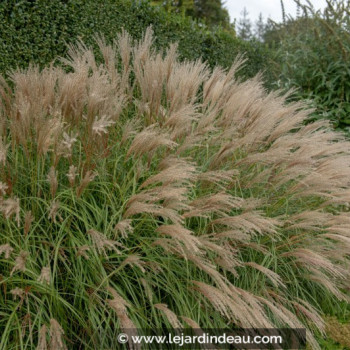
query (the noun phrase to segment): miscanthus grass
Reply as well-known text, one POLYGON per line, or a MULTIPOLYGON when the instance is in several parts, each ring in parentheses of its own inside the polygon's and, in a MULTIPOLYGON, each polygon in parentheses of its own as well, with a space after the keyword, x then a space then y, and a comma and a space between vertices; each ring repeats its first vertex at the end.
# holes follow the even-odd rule
POLYGON ((152 33, 149 29, 141 42, 135 42, 124 32, 110 46, 101 38, 96 38, 105 63, 98 64, 92 51, 82 43, 71 47, 67 58, 60 60, 70 71, 52 65, 41 71, 36 67, 10 72, 7 80, 1 79, 0 102, 0 349, 116 349, 116 335, 120 329, 176 327, 279 327, 308 328, 308 343, 317 350, 318 344, 314 337, 325 333, 323 314, 329 307, 338 308, 348 302, 350 235, 350 144, 340 135, 330 130, 325 122, 303 125, 309 113, 301 103, 286 104, 286 96, 265 92, 259 77, 245 81, 236 81, 235 74, 243 62, 239 58, 228 72, 218 67, 211 72, 203 62, 178 62, 175 44, 161 54, 152 49, 152 33))

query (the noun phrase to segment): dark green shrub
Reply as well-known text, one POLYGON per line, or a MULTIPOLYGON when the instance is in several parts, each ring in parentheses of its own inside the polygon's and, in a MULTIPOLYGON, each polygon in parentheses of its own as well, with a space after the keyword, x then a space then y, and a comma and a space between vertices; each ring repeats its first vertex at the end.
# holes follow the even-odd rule
POLYGON ((10 68, 27 66, 30 61, 42 66, 50 62, 58 56, 63 56, 66 52, 66 43, 70 43, 79 37, 89 45, 94 43, 93 37, 94 33, 102 33, 108 41, 114 39, 117 32, 124 28, 135 38, 140 38, 147 26, 152 25, 157 38, 155 44, 159 48, 167 47, 170 42, 179 41, 179 52, 182 59, 197 59, 201 57, 208 62, 211 66, 218 65, 229 67, 239 52, 246 52, 249 61, 241 73, 250 77, 265 69, 267 61, 265 58, 267 54, 258 43, 250 44, 233 37, 222 29, 218 28, 211 31, 204 25, 196 23, 190 19, 168 13, 162 9, 153 7, 146 1, 112 0, 78 0, 50 1, 46 0, 26 1, 5 0, 0 3, 0 72, 4 72, 10 68))

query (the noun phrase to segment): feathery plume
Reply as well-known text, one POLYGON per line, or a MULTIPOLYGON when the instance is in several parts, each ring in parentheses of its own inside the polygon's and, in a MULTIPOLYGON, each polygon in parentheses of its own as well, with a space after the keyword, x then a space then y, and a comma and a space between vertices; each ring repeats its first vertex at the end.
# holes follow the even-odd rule
POLYGON ((58 187, 57 172, 53 166, 52 166, 49 171, 48 176, 47 174, 47 179, 50 185, 50 190, 52 198, 54 198, 58 187))
POLYGON ((71 187, 73 187, 75 183, 75 179, 77 175, 77 168, 73 165, 72 164, 69 168, 69 170, 67 174, 67 177, 69 181, 71 187))
POLYGON ((77 252, 76 255, 77 257, 80 256, 84 257, 86 260, 89 260, 89 256, 86 254, 86 250, 87 252, 90 248, 88 247, 90 246, 84 245, 80 247, 79 247, 77 252))
POLYGON ((186 322, 191 328, 201 330, 199 325, 198 324, 198 323, 191 319, 187 317, 183 316, 179 317, 186 322))
POLYGON ((147 272, 146 271, 144 267, 144 262, 142 261, 140 256, 133 254, 131 255, 130 255, 121 263, 120 268, 121 268, 127 265, 134 266, 138 267, 141 271, 143 273, 147 272))
POLYGON ((151 303, 152 303, 153 298, 153 294, 152 289, 149 282, 147 282, 147 280, 143 278, 140 278, 140 281, 145 291, 146 295, 151 303))
POLYGON ((183 219, 181 215, 175 210, 170 208, 165 208, 159 204, 143 202, 144 201, 135 200, 136 197, 130 199, 132 200, 127 203, 127 209, 123 216, 125 218, 132 216, 137 214, 146 213, 150 214, 156 217, 160 217, 170 219, 174 224, 179 224, 183 223, 183 219))
POLYGON ((51 280, 50 273, 50 267, 42 267, 41 273, 40 274, 37 280, 41 283, 44 284, 50 284, 50 278, 51 280))
POLYGON ((228 183, 229 183, 235 179, 239 175, 239 171, 235 169, 231 170, 219 170, 209 171, 198 173, 197 177, 199 181, 213 183, 217 185, 222 189, 226 189, 228 183))
POLYGON ((40 328, 38 340, 38 344, 36 350, 49 350, 46 337, 47 332, 47 328, 45 324, 40 328))
MULTIPOLYGON (((172 183, 176 183, 179 185, 184 185, 188 184, 195 179, 196 175, 196 170, 195 166, 189 163, 182 161, 180 162, 173 158, 174 163, 171 165, 166 164, 164 161, 160 164, 161 171, 155 175, 154 175, 149 178, 142 184, 140 188, 144 188, 151 184, 161 183, 164 185, 168 185, 172 183)), ((169 160, 165 160, 168 162, 169 160)))
POLYGON ((186 249, 187 250, 194 253, 199 253, 200 251, 201 243, 199 239, 192 234, 192 232, 179 225, 173 224, 175 225, 162 225, 158 227, 156 231, 162 234, 172 237, 173 240, 179 242, 179 244, 184 245, 186 249))
POLYGON ((11 254, 12 253, 14 249, 10 246, 10 244, 6 243, 8 244, 0 245, 0 257, 4 252, 4 255, 5 259, 9 259, 11 254))
POLYGON ((174 312, 170 310, 166 304, 154 304, 154 307, 163 312, 170 324, 173 328, 183 328, 183 327, 181 323, 178 319, 178 318, 174 312))
POLYGON ((92 125, 92 131, 96 134, 100 136, 102 136, 102 134, 106 134, 108 133, 107 128, 116 123, 112 120, 107 116, 102 116, 99 120, 99 118, 100 117, 96 116, 92 125))
POLYGON ((45 155, 50 149, 50 147, 54 145, 56 140, 61 132, 63 127, 62 121, 58 118, 52 118, 54 119, 49 119, 45 121, 41 121, 43 122, 37 126, 37 149, 39 155, 45 155))
POLYGON ((188 259, 194 263, 199 269, 203 271, 213 279, 220 288, 220 290, 228 294, 229 296, 230 292, 229 285, 229 280, 223 275, 218 271, 216 265, 212 264, 205 259, 204 259, 193 254, 188 254, 188 259))
POLYGON ((217 311, 228 319, 232 319, 232 302, 230 298, 218 289, 202 282, 197 281, 193 281, 196 290, 197 290, 207 298, 211 302, 213 306, 217 311))
POLYGON ((25 295, 25 291, 22 289, 17 287, 13 289, 9 292, 13 295, 15 301, 17 298, 21 298, 19 299, 23 300, 25 295))
POLYGON ((54 200, 53 200, 50 206, 49 211, 48 218, 54 222, 55 224, 57 223, 56 219, 58 218, 61 223, 64 220, 58 212, 59 208, 60 208, 60 204, 58 201, 54 200))
MULTIPOLYGON (((108 300, 108 304, 116 311, 118 317, 122 316, 126 314, 127 314, 127 307, 130 307, 130 304, 118 294, 116 290, 111 287, 108 287, 107 290, 112 294, 113 298, 112 300, 108 300)), ((124 327, 127 328, 129 327, 124 327)))
MULTIPOLYGON (((204 334, 206 333, 201 329, 201 328, 198 323, 191 319, 191 318, 183 316, 180 316, 180 318, 184 321, 191 327, 193 331, 196 336, 200 336, 204 334)), ((200 344, 200 346, 202 349, 206 349, 217 350, 217 348, 211 343, 207 344, 200 344)))
POLYGON ((126 155, 126 159, 133 153, 136 157, 140 157, 144 154, 149 154, 153 152, 158 148, 162 146, 166 147, 171 149, 178 145, 170 139, 169 135, 156 129, 156 125, 151 125, 136 135, 132 142, 126 155))
POLYGON ((286 287, 281 278, 278 274, 265 267, 254 262, 248 262, 244 263, 245 266, 249 266, 256 269, 261 272, 268 277, 275 287, 281 287, 285 288, 286 287))
POLYGON ((11 271, 10 276, 12 276, 14 272, 19 271, 20 271, 24 272, 26 269, 26 264, 29 253, 25 251, 21 251, 19 255, 17 256, 15 260, 15 264, 12 270, 11 271))
POLYGON ((32 222, 34 221, 34 218, 30 210, 25 213, 24 224, 24 237, 25 235, 26 237, 30 230, 32 222))
POLYGON ((63 329, 59 323, 54 319, 50 319, 50 340, 49 347, 50 349, 61 350, 67 350, 67 348, 65 344, 63 339, 64 333, 63 329))
POLYGON ((12 215, 15 215, 18 227, 20 226, 20 202, 18 198, 14 197, 15 198, 8 198, 4 200, 0 197, 0 211, 2 212, 6 219, 10 219, 12 215))
POLYGON ((277 219, 270 218, 261 216, 261 212, 256 211, 254 212, 248 212, 233 216, 219 218, 212 221, 212 224, 217 225, 223 225, 227 226, 231 228, 240 230, 244 233, 253 235, 257 233, 260 234, 264 233, 268 233, 273 235, 277 234, 276 228, 279 223, 277 219))
POLYGON ((129 336, 129 346, 131 350, 138 349, 140 347, 132 341, 131 336, 133 335, 137 335, 137 331, 136 327, 128 315, 127 308, 131 306, 127 301, 118 294, 116 290, 111 287, 108 287, 107 290, 112 294, 113 298, 108 300, 107 301, 111 308, 115 311, 119 321, 122 331, 126 332, 129 336))
POLYGON ((140 127, 140 121, 138 120, 132 119, 130 120, 129 120, 123 125, 122 130, 122 137, 120 142, 122 146, 123 145, 129 140, 134 136, 137 134, 138 130, 140 127))
POLYGON ((214 213, 219 215, 224 216, 234 209, 240 209, 244 202, 243 198, 235 197, 225 193, 217 193, 211 195, 205 196, 197 199, 191 202, 190 205, 193 209, 185 213, 183 217, 205 216, 210 213, 214 213))
POLYGON ((88 171, 87 171, 83 179, 82 179, 80 184, 76 191, 77 195, 77 197, 80 197, 83 192, 90 182, 92 182, 97 175, 97 174, 90 170, 88 171))
POLYGON ((121 254, 120 250, 115 246, 122 247, 123 247, 121 244, 115 241, 107 239, 104 234, 101 233, 93 229, 90 229, 87 233, 91 236, 93 243, 97 250, 99 254, 104 254, 107 258, 107 250, 112 250, 116 252, 117 254, 121 254))
POLYGON ((325 326, 325 322, 322 317, 318 314, 317 310, 309 303, 299 298, 296 300, 298 301, 292 302, 295 309, 302 313, 307 319, 312 320, 313 324, 316 325, 317 329, 324 330, 325 326))
POLYGON ((2 182, 0 182, 0 196, 1 196, 5 195, 7 190, 8 190, 8 185, 2 182))
POLYGON ((7 150, 9 146, 9 144, 5 144, 2 137, 0 137, 0 164, 2 163, 4 166, 6 162, 7 153, 7 150))
POLYGON ((281 254, 282 257, 294 257, 296 262, 300 264, 309 269, 312 268, 317 269, 323 269, 328 272, 333 276, 343 277, 344 275, 340 268, 334 264, 328 259, 326 257, 315 251, 313 251, 307 248, 297 248, 293 250, 288 252, 286 252, 281 254))
POLYGON ((76 141, 77 143, 77 134, 73 134, 69 135, 68 133, 64 132, 62 136, 63 136, 63 139, 61 141, 58 146, 57 153, 58 155, 62 155, 65 158, 69 158, 72 156, 73 146, 76 141))
POLYGON ((133 228, 131 224, 133 220, 129 219, 125 219, 120 221, 115 225, 114 230, 115 232, 120 234, 122 238, 127 238, 128 234, 133 232, 133 228))

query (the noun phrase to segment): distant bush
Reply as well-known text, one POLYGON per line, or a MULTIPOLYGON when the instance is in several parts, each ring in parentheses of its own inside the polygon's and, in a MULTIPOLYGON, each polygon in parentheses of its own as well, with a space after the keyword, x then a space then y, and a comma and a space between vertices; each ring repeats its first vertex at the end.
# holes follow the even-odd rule
POLYGON ((65 56, 67 48, 66 43, 70 43, 80 37, 89 45, 94 45, 93 34, 102 33, 110 42, 123 27, 135 38, 139 39, 146 28, 152 24, 157 39, 155 44, 160 49, 168 46, 170 42, 178 41, 180 57, 184 59, 196 59, 203 57, 211 66, 220 65, 224 67, 229 67, 238 53, 245 52, 249 63, 240 73, 246 76, 251 77, 261 70, 265 70, 267 65, 267 53, 260 44, 252 44, 246 43, 218 28, 212 31, 188 18, 168 13, 162 9, 153 7, 146 1, 112 0, 103 0, 27 1, 4 0, 0 4, 0 72, 4 72, 10 68, 27 66, 29 62, 38 63, 41 67, 50 62, 58 56, 65 56))
POLYGON ((326 9, 322 12, 315 12, 311 7, 301 6, 304 14, 295 19, 291 18, 284 24, 275 26, 266 36, 267 42, 275 44, 277 49, 275 58, 276 86, 284 89, 297 88, 296 97, 309 99, 317 110, 313 117, 330 119, 335 127, 350 132, 350 3, 343 1, 329 1, 326 9))

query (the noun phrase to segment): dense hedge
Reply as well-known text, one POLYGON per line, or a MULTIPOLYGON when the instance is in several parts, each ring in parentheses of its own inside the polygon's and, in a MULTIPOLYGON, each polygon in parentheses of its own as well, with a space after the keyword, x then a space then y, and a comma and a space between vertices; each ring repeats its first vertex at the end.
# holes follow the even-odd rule
POLYGON ((41 0, 3 0, 0 4, 0 73, 12 68, 27 66, 30 61, 35 62, 43 66, 57 57, 65 54, 66 48, 66 42, 72 42, 79 36, 88 44, 93 43, 93 34, 98 32, 103 33, 108 40, 114 38, 116 33, 123 27, 135 38, 140 38, 146 27, 152 24, 157 39, 156 43, 157 47, 166 47, 170 42, 179 41, 179 50, 182 58, 195 59, 202 57, 212 66, 219 64, 225 67, 229 67, 236 55, 240 52, 245 52, 250 61, 242 72, 249 77, 266 68, 268 61, 267 53, 260 43, 248 43, 236 38, 219 28, 211 32, 203 25, 195 23, 191 19, 169 14, 160 8, 150 6, 147 1, 113 0, 63 0, 59 1, 41 0))

